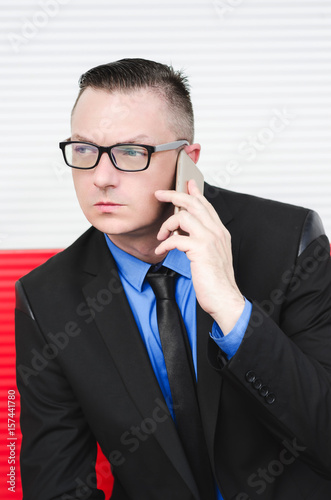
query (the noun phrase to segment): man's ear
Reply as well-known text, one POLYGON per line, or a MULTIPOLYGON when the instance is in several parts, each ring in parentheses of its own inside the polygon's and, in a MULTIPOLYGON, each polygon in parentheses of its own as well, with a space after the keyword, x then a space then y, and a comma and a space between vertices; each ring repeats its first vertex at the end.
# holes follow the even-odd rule
POLYGON ((201 145, 197 143, 194 144, 185 146, 184 149, 185 151, 195 163, 197 163, 199 159, 201 149, 201 145))

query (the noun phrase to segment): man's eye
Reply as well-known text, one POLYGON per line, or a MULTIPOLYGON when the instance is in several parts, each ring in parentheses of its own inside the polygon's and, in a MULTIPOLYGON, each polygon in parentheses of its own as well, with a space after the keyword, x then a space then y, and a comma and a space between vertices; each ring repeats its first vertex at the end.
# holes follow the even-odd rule
POLYGON ((132 157, 145 156, 147 152, 146 151, 144 148, 123 148, 122 153, 123 155, 132 157))
POLYGON ((87 145, 75 145, 74 148, 74 152, 81 155, 92 154, 96 153, 95 152, 95 148, 92 147, 87 145))

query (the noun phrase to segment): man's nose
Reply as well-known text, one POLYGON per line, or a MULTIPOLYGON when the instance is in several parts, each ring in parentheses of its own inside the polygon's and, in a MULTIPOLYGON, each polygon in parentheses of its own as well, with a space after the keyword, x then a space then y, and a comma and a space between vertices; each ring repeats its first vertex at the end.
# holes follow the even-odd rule
POLYGON ((101 156, 98 164, 95 168, 94 173, 94 184, 100 188, 104 188, 110 186, 117 186, 119 181, 120 175, 120 170, 116 169, 110 159, 108 154, 105 151, 101 156))

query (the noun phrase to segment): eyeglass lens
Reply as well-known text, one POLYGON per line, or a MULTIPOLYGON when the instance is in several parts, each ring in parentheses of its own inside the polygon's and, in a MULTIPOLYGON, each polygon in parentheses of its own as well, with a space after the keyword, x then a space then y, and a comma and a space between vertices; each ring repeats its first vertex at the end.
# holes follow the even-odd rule
MULTIPOLYGON (((148 150, 144 147, 133 145, 123 145, 111 148, 111 157, 116 166, 120 169, 132 171, 137 170, 144 169, 148 162, 148 150)), ((99 152, 97 147, 86 143, 73 143, 65 146, 65 155, 67 161, 71 166, 86 169, 95 166, 98 158, 99 152)))

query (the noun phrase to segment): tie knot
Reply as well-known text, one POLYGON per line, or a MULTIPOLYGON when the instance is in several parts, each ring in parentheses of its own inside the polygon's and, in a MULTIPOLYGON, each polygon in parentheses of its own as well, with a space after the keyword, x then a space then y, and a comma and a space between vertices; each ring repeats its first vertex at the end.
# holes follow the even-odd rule
POLYGON ((153 290, 155 295, 158 300, 164 300, 166 299, 171 300, 175 300, 175 290, 176 272, 163 266, 156 272, 154 272, 150 269, 147 274, 146 278, 153 290))

